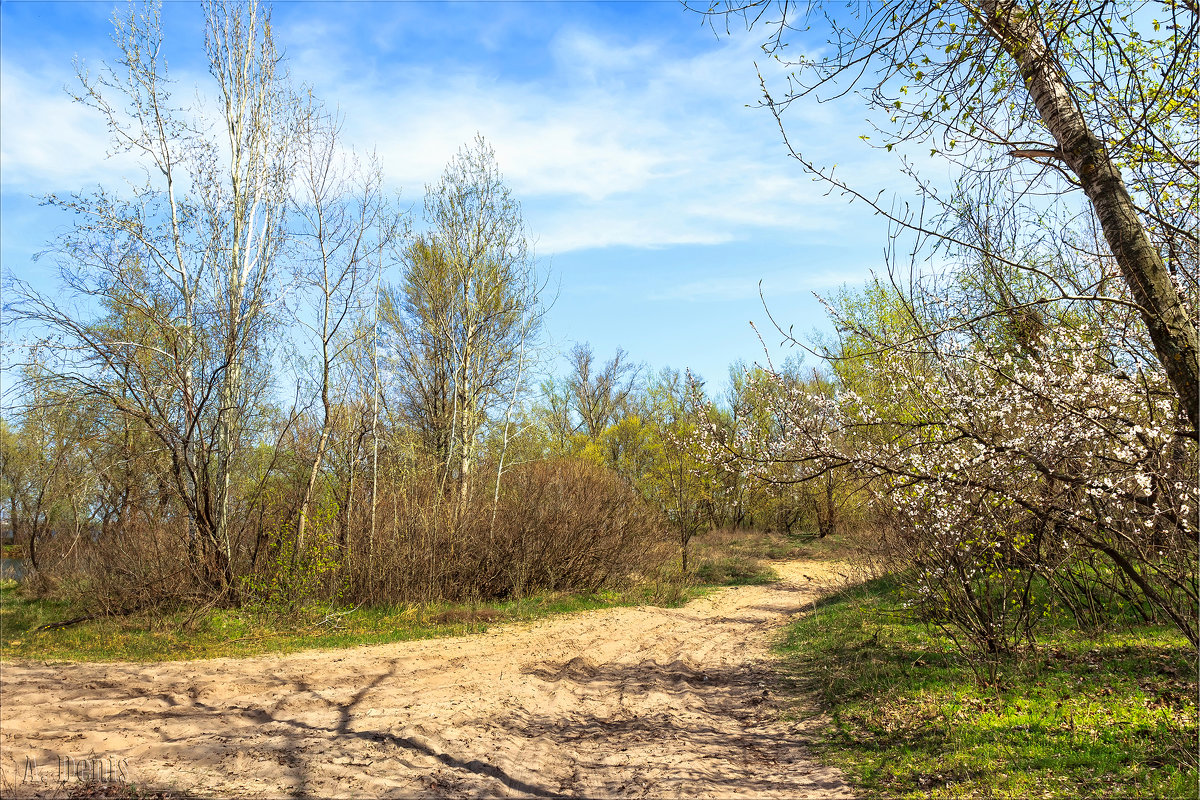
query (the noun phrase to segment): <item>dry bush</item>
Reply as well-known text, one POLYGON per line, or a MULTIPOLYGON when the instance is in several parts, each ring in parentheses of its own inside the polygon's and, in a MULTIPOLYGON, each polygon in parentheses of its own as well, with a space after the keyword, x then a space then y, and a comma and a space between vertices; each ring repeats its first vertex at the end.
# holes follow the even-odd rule
POLYGON ((46 538, 41 545, 41 569, 26 574, 26 589, 36 594, 69 601, 73 607, 89 617, 147 611, 158 611, 207 603, 210 596, 188 550, 186 538, 179 533, 181 522, 167 515, 154 516, 140 512, 131 514, 121 526, 89 533, 85 530, 74 534, 60 532, 46 538))
MULTIPOLYGON (((663 577, 674 552, 664 521, 622 478, 601 466, 575 459, 531 462, 505 472, 498 498, 492 484, 481 477, 474 493, 463 504, 458 489, 436 465, 391 458, 381 466, 373 514, 369 480, 356 480, 353 490, 325 492, 313 509, 305 545, 299 548, 289 515, 290 483, 286 478, 242 509, 233 549, 239 600, 284 613, 322 602, 382 604, 488 600, 549 592, 593 592, 663 577)), ((46 537, 41 569, 27 581, 38 593, 70 599, 88 615, 207 607, 211 600, 193 554, 188 553, 187 519, 167 506, 129 510, 121 523, 87 535, 46 537)))
POLYGON ((522 595, 538 591, 595 591, 605 586, 625 583, 630 577, 659 569, 670 556, 671 546, 661 518, 626 482, 612 471, 578 459, 565 458, 526 464, 511 472, 495 512, 495 521, 477 535, 481 548, 493 564, 504 582, 487 587, 489 593, 522 595))
POLYGON ((658 573, 671 558, 671 547, 660 517, 616 473, 573 458, 523 464, 504 473, 499 499, 483 484, 462 506, 456 488, 441 480, 438 470, 411 465, 389 467, 377 502, 375 531, 371 533, 368 502, 357 502, 342 549, 339 576, 343 600, 375 604, 488 599, 522 596, 541 591, 587 592, 623 585, 635 576, 645 577, 658 573))

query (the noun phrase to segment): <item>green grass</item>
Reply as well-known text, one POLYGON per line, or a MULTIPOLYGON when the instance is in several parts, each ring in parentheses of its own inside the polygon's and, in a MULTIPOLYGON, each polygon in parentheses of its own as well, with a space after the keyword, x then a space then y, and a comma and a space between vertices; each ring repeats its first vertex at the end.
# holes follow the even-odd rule
POLYGON ((71 618, 75 612, 66 603, 28 597, 10 580, 0 587, 0 657, 74 661, 159 661, 249 656, 312 649, 337 648, 481 633, 494 623, 537 619, 546 616, 596 609, 643 604, 678 605, 706 591, 705 587, 669 587, 663 592, 649 586, 623 591, 583 595, 551 594, 487 604, 433 604, 375 608, 340 609, 327 606, 312 606, 283 614, 255 608, 217 609, 100 619, 57 630, 33 633, 38 626, 71 618))
POLYGON ((769 560, 813 558, 825 543, 810 536, 800 533, 791 534, 743 529, 719 529, 696 534, 689 545, 696 563, 701 564, 706 561, 718 561, 725 558, 769 560))
POLYGON ((771 567, 756 559, 732 556, 707 560, 699 564, 696 571, 696 579, 701 585, 720 586, 749 585, 762 585, 778 579, 778 575, 771 567))
POLYGON ((348 609, 316 605, 285 613, 253 608, 182 611, 161 615, 146 614, 89 621, 65 629, 32 633, 39 626, 72 618, 79 613, 67 603, 44 598, 30 598, 11 580, 0 587, 0 657, 74 661, 156 661, 248 656, 312 649, 327 649, 480 633, 493 624, 594 609, 645 604, 676 606, 723 586, 761 584, 777 579, 775 572, 761 559, 799 557, 801 537, 741 531, 735 533, 719 532, 697 536, 696 575, 691 585, 667 584, 587 595, 551 594, 501 602, 478 604, 440 604, 348 609))
POLYGON ((690 547, 695 568, 695 579, 699 584, 711 586, 759 585, 778 580, 778 575, 767 562, 777 560, 793 560, 802 559, 847 561, 855 558, 859 547, 853 534, 835 535, 820 539, 813 535, 800 532, 790 533, 737 529, 723 529, 700 533, 693 537, 690 547))
POLYGON ((1196 652, 1172 628, 1131 626, 1105 633, 1084 634, 1064 624, 1049 628, 1025 657, 1010 656, 1001 661, 998 686, 985 688, 948 640, 907 619, 900 609, 898 587, 882 578, 828 599, 811 615, 790 626, 779 646, 787 673, 800 690, 814 693, 833 722, 817 747, 823 759, 842 768, 865 796, 910 797, 1195 798, 1197 794, 1197 709, 1196 652))

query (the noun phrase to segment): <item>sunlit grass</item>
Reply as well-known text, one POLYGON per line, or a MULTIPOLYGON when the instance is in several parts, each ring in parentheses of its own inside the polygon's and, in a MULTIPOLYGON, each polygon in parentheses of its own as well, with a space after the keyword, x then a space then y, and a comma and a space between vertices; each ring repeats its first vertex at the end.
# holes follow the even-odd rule
POLYGON ((33 632, 39 626, 71 618, 73 612, 66 603, 26 597, 11 581, 0 590, 0 657, 74 661, 159 661, 248 656, 313 649, 338 648, 482 633, 491 625, 596 609, 645 604, 678 605, 706 591, 706 587, 646 586, 583 595, 547 594, 499 602, 466 604, 433 604, 346 608, 316 605, 281 611, 253 607, 174 612, 162 615, 135 615, 93 620, 59 630, 33 632))
POLYGON ((1174 629, 1142 625, 1089 635, 1063 625, 1046 631, 1031 651, 1002 660, 998 686, 985 687, 949 642, 900 614, 897 587, 885 579, 842 593, 790 627, 779 647, 789 673, 802 689, 815 692, 832 719, 832 728, 818 747, 823 758, 843 768, 868 796, 953 798, 962 797, 1189 797, 1197 797, 1197 712, 1196 653, 1174 629))
POLYGON ((850 560, 855 557, 858 547, 855 535, 833 535, 823 539, 801 531, 791 533, 737 529, 724 529, 699 533, 692 539, 691 548, 695 580, 701 584, 718 586, 767 584, 778 579, 778 575, 768 562, 780 560, 850 560))

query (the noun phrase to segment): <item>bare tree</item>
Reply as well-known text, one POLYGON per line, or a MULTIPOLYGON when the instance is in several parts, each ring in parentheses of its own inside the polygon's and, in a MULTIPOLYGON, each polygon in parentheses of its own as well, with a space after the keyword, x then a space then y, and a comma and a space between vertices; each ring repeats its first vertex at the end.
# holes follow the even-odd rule
POLYGON ((311 503, 322 470, 333 429, 335 407, 342 405, 344 395, 335 384, 336 373, 343 360, 371 331, 360 319, 372 304, 365 291, 378 276, 382 254, 402 228, 399 216, 390 210, 382 191, 382 175, 374 160, 363 166, 352 155, 338 151, 339 121, 324 115, 311 115, 303 130, 299 176, 300 194, 295 200, 296 236, 308 246, 301 248, 297 318, 307 330, 314 354, 312 382, 321 406, 316 443, 301 502, 296 531, 295 556, 303 550, 311 503))
POLYGON ((578 428, 590 438, 595 440, 624 411, 637 386, 641 369, 635 364, 631 364, 625 351, 618 348, 615 354, 597 373, 594 369, 594 358, 591 345, 584 343, 575 345, 570 352, 572 372, 568 380, 572 404, 579 420, 578 428))
POLYGON ((146 428, 169 452, 171 481, 189 521, 185 535, 197 580, 211 592, 233 596, 235 539, 231 526, 231 475, 254 426, 253 410, 266 383, 268 343, 290 185, 303 110, 288 81, 272 36, 268 11, 257 3, 206 3, 205 47, 216 92, 216 120, 174 106, 163 52, 163 33, 157 5, 132 6, 114 21, 119 60, 93 77, 80 68, 81 91, 76 100, 96 110, 107 122, 116 150, 133 153, 145 165, 146 182, 120 194, 105 190, 48 198, 48 203, 75 215, 75 223, 53 247, 63 283, 75 305, 53 298, 20 281, 12 281, 14 323, 29 323, 33 336, 58 358, 37 376, 52 396, 94 398, 146 428))
POLYGON ((426 190, 425 213, 428 230, 405 250, 403 283, 385 294, 384 310, 396 356, 399 392, 407 415, 458 482, 461 503, 468 497, 480 432, 492 413, 527 371, 526 350, 541 322, 539 295, 541 288, 528 247, 520 208, 500 175, 491 146, 480 136, 451 160, 439 182, 426 190))

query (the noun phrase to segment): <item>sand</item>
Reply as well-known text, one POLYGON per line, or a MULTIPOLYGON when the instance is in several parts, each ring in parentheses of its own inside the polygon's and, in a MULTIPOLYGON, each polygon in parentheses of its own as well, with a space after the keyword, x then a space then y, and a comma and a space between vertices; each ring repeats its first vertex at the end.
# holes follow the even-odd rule
POLYGON ((767 586, 727 588, 675 610, 650 607, 607 609, 501 626, 475 636, 273 656, 150 664, 5 662, 0 677, 0 773, 6 798, 51 792, 64 758, 92 758, 144 790, 170 789, 204 797, 466 797, 840 798, 853 796, 837 771, 814 763, 805 745, 824 721, 809 709, 779 699, 769 646, 788 617, 812 608, 815 599, 837 581, 838 565, 816 562, 774 563, 784 581, 767 586), (38 766, 33 775, 51 783, 30 783, 29 758, 38 766))

